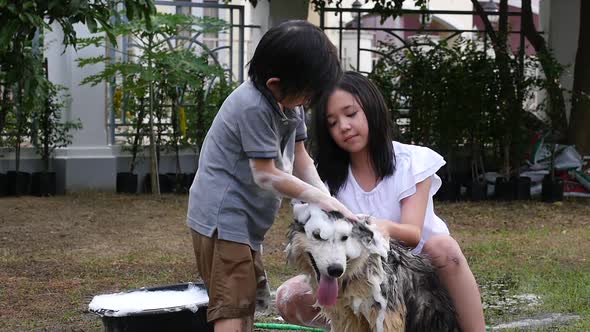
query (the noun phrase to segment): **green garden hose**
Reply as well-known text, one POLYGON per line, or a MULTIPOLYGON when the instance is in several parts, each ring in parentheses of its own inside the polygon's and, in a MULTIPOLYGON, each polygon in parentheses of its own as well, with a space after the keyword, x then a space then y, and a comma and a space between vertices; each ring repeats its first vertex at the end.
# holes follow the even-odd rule
POLYGON ((324 332, 324 330, 319 328, 314 328, 301 326, 292 324, 274 323, 255 323, 254 326, 256 328, 274 330, 292 330, 307 331, 324 332))
MULTIPOLYGON (((254 323, 254 328, 273 330, 294 330, 305 331, 324 332, 324 330, 319 328, 314 328, 301 326, 292 324, 274 323, 254 323)), ((490 326, 486 326, 486 331, 487 331, 491 330, 490 326)))

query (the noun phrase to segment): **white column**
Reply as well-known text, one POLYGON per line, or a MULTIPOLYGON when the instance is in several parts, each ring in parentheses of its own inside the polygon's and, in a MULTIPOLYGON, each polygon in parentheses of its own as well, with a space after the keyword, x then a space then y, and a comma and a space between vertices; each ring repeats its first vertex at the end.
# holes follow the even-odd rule
MULTIPOLYGON (((58 191, 101 190, 114 191, 116 183, 116 161, 110 145, 108 144, 107 123, 108 116, 106 100, 106 84, 102 83, 93 87, 89 85, 80 85, 82 80, 89 75, 97 73, 104 68, 103 64, 94 65, 80 68, 76 59, 103 55, 106 50, 102 47, 90 47, 76 51, 73 47, 64 48, 62 43, 63 33, 59 25, 53 24, 52 31, 47 33, 45 39, 45 53, 48 60, 48 70, 49 78, 52 82, 63 85, 68 89, 70 100, 64 118, 71 121, 79 119, 82 123, 83 128, 73 133, 72 145, 57 150, 54 164, 57 172, 58 191)), ((90 33, 85 25, 75 25, 78 37, 90 37, 90 33)))
POLYGON ((245 5, 246 9, 245 21, 247 24, 258 25, 260 26, 260 29, 251 29, 251 33, 250 37, 251 45, 250 50, 248 54, 246 62, 250 60, 254 53, 255 48, 262 37, 268 30, 271 26, 270 19, 270 3, 267 1, 258 1, 257 5, 258 6, 254 7, 249 3, 245 5))

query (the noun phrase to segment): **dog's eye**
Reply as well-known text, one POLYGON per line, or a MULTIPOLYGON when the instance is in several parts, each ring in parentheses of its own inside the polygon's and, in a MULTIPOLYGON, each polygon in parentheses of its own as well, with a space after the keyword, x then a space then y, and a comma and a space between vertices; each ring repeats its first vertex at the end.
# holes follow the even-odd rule
POLYGON ((314 238, 317 240, 323 241, 322 237, 321 239, 320 231, 318 230, 317 230, 312 233, 314 238))
POLYGON ((349 236, 345 235, 341 237, 341 241, 343 241, 343 242, 347 240, 349 238, 347 237, 349 236))

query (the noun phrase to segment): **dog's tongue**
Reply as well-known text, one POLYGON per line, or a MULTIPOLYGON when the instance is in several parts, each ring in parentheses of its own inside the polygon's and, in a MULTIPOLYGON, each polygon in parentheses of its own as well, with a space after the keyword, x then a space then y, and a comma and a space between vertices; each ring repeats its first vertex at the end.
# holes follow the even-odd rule
POLYGON ((320 305, 325 306, 331 306, 335 304, 337 299, 338 293, 338 285, 337 280, 338 279, 326 276, 321 276, 317 293, 317 298, 320 305))

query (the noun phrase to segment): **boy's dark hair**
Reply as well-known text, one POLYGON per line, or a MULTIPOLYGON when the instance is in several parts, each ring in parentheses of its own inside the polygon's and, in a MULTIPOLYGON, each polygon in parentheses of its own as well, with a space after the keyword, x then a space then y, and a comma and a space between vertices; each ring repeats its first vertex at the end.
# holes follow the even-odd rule
POLYGON ((357 72, 348 71, 344 73, 343 77, 333 90, 323 96, 317 105, 313 125, 315 145, 314 158, 318 164, 318 172, 322 180, 326 181, 332 195, 338 194, 347 179, 350 160, 349 153, 338 146, 330 134, 326 115, 328 101, 332 93, 338 88, 352 94, 363 110, 367 119, 369 132, 368 144, 371 160, 377 176, 381 179, 393 174, 395 167, 395 158, 392 141, 392 133, 389 114, 384 98, 378 89, 368 78, 357 72))
POLYGON ((316 103, 324 92, 331 89, 342 75, 341 69, 336 49, 321 29, 306 21, 298 20, 290 20, 282 23, 266 32, 260 41, 249 64, 248 76, 260 87, 265 87, 268 79, 274 77, 279 78, 282 96, 309 97, 312 105, 316 103))

